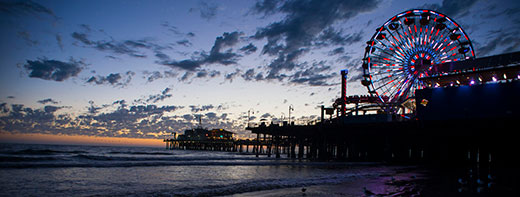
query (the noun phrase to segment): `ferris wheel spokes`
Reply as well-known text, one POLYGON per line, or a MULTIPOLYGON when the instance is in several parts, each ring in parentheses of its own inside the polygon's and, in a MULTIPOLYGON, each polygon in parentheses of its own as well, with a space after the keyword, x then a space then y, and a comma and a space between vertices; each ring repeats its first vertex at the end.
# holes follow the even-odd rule
POLYGON ((430 71, 434 68, 436 64, 467 59, 474 58, 474 52, 471 42, 460 26, 447 16, 434 11, 420 9, 422 10, 412 10, 406 11, 394 16, 380 27, 376 29, 376 32, 368 42, 363 60, 364 78, 361 84, 366 85, 370 93, 379 97, 383 104, 393 105, 397 103, 402 102, 414 96, 416 90, 425 87, 419 79, 430 75, 430 71))

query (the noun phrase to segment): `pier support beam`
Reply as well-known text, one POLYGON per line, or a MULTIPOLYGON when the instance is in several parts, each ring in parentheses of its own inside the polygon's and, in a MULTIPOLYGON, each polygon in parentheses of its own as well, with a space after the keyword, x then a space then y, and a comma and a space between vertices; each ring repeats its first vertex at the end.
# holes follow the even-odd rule
POLYGON ((301 138, 299 138, 298 143, 298 159, 302 159, 304 154, 304 146, 303 141, 305 141, 301 138))
POLYGON ((256 149, 256 157, 259 157, 260 147, 261 147, 260 142, 260 133, 257 133, 256 147, 255 145, 256 149))

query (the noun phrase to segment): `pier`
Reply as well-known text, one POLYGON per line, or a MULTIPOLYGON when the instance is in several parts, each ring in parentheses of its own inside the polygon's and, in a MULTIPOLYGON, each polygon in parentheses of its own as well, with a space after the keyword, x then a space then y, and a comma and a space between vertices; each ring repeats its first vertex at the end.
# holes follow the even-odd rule
MULTIPOLYGON (((305 125, 296 125, 292 122, 272 123, 263 122, 254 126, 249 125, 246 129, 257 135, 253 140, 238 140, 230 138, 207 140, 191 140, 179 138, 165 139, 166 147, 170 149, 226 151, 249 153, 267 157, 324 160, 361 161, 459 163, 457 164, 479 163, 484 166, 491 162, 495 165, 506 165, 513 159, 511 153, 518 150, 516 129, 520 118, 520 81, 517 77, 520 72, 520 53, 513 53, 480 59, 464 61, 465 69, 455 66, 439 66, 444 69, 448 67, 454 70, 442 70, 446 74, 423 79, 431 85, 437 83, 450 84, 442 79, 457 80, 456 77, 466 78, 471 75, 479 75, 486 79, 477 85, 465 80, 463 85, 436 87, 432 86, 417 90, 415 98, 416 108, 413 114, 401 113, 385 113, 380 110, 376 113, 366 114, 367 110, 377 109, 377 100, 370 96, 348 97, 343 90, 339 101, 346 101, 329 108, 322 107, 322 116, 321 121, 305 125), (515 77, 495 81, 494 76, 500 76, 505 69, 510 76, 516 73, 515 77), (486 62, 486 67, 468 67, 472 61, 477 63, 486 62), (349 104, 355 106, 350 108, 343 106, 349 104), (324 115, 331 115, 329 119, 324 115)), ((342 80, 346 81, 346 72, 342 72, 342 80)))

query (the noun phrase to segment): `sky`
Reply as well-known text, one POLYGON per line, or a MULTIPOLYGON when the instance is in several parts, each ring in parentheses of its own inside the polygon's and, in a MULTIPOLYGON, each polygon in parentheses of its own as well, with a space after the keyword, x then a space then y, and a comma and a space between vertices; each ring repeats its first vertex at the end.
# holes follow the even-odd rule
POLYGON ((431 9, 447 15, 461 25, 473 43, 477 57, 520 51, 520 2, 513 0, 488 1, 454 0, 432 1, 398 0, 351 0, 347 1, 295 0, 279 1, 275 0, 253 1, 241 0, 201 1, 72 1, 62 0, 40 1, 0 1, 0 138, 16 136, 32 136, 36 139, 46 136, 74 136, 161 139, 172 132, 180 133, 198 125, 198 116, 202 121, 202 126, 208 128, 221 128, 235 132, 237 137, 251 137, 245 129, 248 119, 254 123, 264 120, 277 122, 289 118, 289 105, 294 107, 290 117, 300 125, 319 119, 319 105, 330 106, 340 93, 340 70, 349 69, 347 95, 367 95, 367 89, 361 85, 361 61, 366 43, 383 23, 397 14, 413 8, 431 9))

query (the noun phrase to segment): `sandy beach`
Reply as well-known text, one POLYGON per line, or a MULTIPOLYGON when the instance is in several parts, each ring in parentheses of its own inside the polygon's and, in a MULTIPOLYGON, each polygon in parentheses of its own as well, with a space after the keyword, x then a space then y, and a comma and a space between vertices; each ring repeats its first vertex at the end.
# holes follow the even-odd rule
POLYGON ((265 196, 269 197, 282 196, 418 196, 422 195, 422 185, 427 179, 424 171, 411 166, 410 168, 397 168, 394 173, 380 175, 378 176, 353 179, 342 183, 331 185, 317 185, 302 187, 278 189, 237 194, 231 196, 265 196))
MULTIPOLYGON (((315 185, 303 187, 278 189, 244 193, 232 195, 235 196, 266 196, 270 197, 281 196, 430 196, 434 197, 443 196, 514 196, 515 190, 518 181, 513 180, 518 174, 515 170, 511 169, 507 171, 510 173, 500 172, 498 180, 491 180, 484 184, 478 184, 478 178, 459 177, 461 170, 447 169, 436 167, 426 167, 395 167, 395 172, 372 177, 362 177, 337 184, 329 185, 315 185)), ((498 178, 493 175, 492 178, 498 178)))

